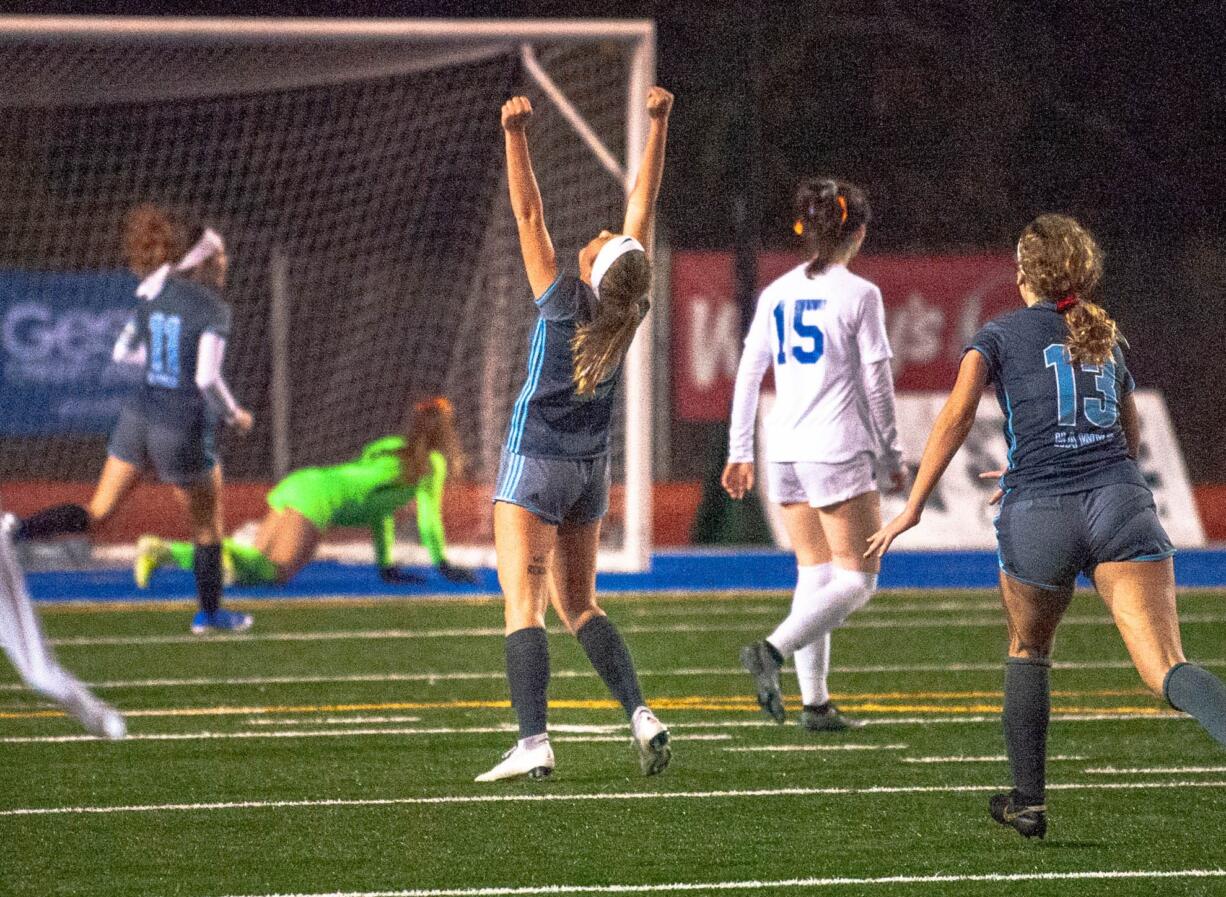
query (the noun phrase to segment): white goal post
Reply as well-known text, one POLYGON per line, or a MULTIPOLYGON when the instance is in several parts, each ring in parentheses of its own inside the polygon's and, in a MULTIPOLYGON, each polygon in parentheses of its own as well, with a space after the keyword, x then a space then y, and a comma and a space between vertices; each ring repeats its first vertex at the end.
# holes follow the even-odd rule
MULTIPOLYGON (((491 485, 499 440, 525 368, 528 331, 511 314, 531 315, 517 250, 508 244, 509 216, 496 112, 507 87, 530 93, 543 113, 533 127, 543 196, 560 255, 605 226, 637 173, 648 128, 644 99, 655 77, 655 24, 641 20, 461 20, 0 16, 0 112, 13 114, 28 143, 59 128, 79 132, 46 150, 60 168, 29 174, 39 214, 30 237, 15 221, 0 229, 0 270, 63 272, 115 268, 118 214, 144 191, 177 189, 175 204, 226 224, 236 235, 236 346, 227 366, 243 401, 252 395, 264 432, 251 447, 232 446, 238 479, 274 479, 293 467, 343 460, 401 411, 405 391, 453 391, 465 447, 480 480, 491 485), (407 377, 389 362, 369 375, 395 396, 376 409, 356 400, 355 366, 373 363, 361 353, 377 339, 396 333, 404 337, 403 363, 420 367, 407 377), (105 128, 112 109, 156 147, 121 147, 112 161, 84 144, 105 128), (368 158, 377 183, 408 169, 405 204, 421 201, 417 212, 397 219, 375 185, 361 183, 368 158), (497 174, 478 190, 470 172, 451 170, 479 149, 483 167, 492 169, 486 138, 497 142, 497 174), (362 332, 304 337, 305 317, 320 335, 341 329, 335 308, 351 311, 347 290, 370 301, 351 313, 362 332), (421 335, 449 301, 453 310, 479 311, 441 334, 421 335), (459 280, 490 299, 477 306, 430 293, 459 280), (389 228, 404 227, 403 246, 370 238, 371 219, 386 214, 389 228), (405 300, 421 305, 414 319, 386 323, 380 309, 405 300), (337 303, 312 299, 309 280, 324 278, 337 303), (307 380, 329 392, 309 409, 300 394, 307 380), (462 267, 447 255, 458 245, 466 253, 462 267), (267 124, 284 115, 283 134, 267 124), (371 195, 367 206, 356 206, 362 189, 371 195), (479 334, 491 320, 502 330, 479 334), (294 170, 295 159, 318 167, 294 170)), ((618 500, 601 553, 602 570, 642 570, 650 565, 652 488, 652 316, 647 316, 627 358, 614 450, 618 500)), ((83 479, 100 441, 77 439, 70 429, 24 436, 20 445, 0 433, 0 475, 32 479, 83 479)), ((458 537, 453 552, 460 563, 492 562, 490 541, 458 537)), ((25 176, 26 158, 0 150, 0 171, 25 176)), ((654 302, 667 302, 667 285, 656 283, 654 302)), ((404 543, 401 558, 421 556, 404 543)))

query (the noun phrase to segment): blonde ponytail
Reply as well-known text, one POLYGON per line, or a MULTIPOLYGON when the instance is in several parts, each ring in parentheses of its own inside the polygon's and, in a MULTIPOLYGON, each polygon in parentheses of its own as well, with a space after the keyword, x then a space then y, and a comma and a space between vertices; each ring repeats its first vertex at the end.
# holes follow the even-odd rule
POLYGON ((1066 342, 1071 360, 1075 363, 1086 364, 1103 364, 1112 360, 1114 348, 1121 341, 1117 325, 1102 306, 1092 302, 1079 301, 1063 314, 1069 334, 1066 342))
POLYGON ((579 326, 571 343, 574 366, 573 380, 577 395, 589 395, 617 369, 629 347, 639 324, 650 308, 648 295, 652 272, 644 252, 630 251, 618 258, 605 274, 600 283, 600 296, 595 315, 591 321, 579 326))

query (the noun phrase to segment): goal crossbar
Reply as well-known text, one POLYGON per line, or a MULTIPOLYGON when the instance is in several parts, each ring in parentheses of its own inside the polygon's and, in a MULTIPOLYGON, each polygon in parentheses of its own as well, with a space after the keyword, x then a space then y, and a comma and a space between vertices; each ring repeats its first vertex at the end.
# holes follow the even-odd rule
POLYGON ((654 23, 649 20, 602 19, 544 20, 443 19, 324 19, 240 17, 236 18, 0 15, 0 38, 87 39, 92 40, 145 38, 175 40, 193 39, 266 43, 275 40, 306 40, 353 41, 402 39, 454 41, 458 38, 507 41, 546 40, 561 42, 589 41, 595 38, 631 41, 654 41, 654 23))

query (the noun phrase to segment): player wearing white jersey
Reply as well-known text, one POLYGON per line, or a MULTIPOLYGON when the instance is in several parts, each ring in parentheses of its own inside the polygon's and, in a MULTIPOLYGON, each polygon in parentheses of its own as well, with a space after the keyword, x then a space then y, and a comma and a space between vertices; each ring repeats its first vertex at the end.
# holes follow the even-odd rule
POLYGON ((767 368, 773 366, 777 398, 765 426, 768 496, 782 506, 785 525, 798 558, 797 584, 789 616, 765 639, 741 649, 741 663, 755 678, 759 703, 778 723, 786 719, 778 675, 786 657, 793 656, 804 704, 800 725, 811 730, 841 731, 854 725, 831 704, 827 687, 831 632, 872 596, 880 565, 862 555, 867 538, 881 525, 877 473, 901 490, 904 473, 897 439, 890 350, 881 295, 876 285, 846 270, 864 240, 871 210, 862 191, 850 183, 828 179, 809 179, 796 191, 796 233, 805 238, 811 259, 771 283, 760 295, 738 370, 732 412, 729 459, 721 482, 734 500, 742 497, 754 484, 753 435, 760 383, 767 368))

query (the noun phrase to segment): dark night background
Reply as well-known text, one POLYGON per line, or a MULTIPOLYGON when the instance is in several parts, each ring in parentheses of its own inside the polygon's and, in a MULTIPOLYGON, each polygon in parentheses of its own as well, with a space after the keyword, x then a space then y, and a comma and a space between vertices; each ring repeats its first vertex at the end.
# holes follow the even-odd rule
POLYGON ((301 2, 98 2, 6 3, 8 13, 651 18, 657 22, 659 80, 678 95, 662 209, 674 248, 731 248, 739 241, 774 248, 790 246, 788 197, 798 177, 832 172, 864 184, 876 215, 868 252, 1009 251, 1021 226, 1041 210, 1071 212, 1094 229, 1108 256, 1103 299, 1132 341, 1131 363, 1138 382, 1165 391, 1194 480, 1226 482, 1226 453, 1220 451, 1226 366, 1218 356, 1226 291, 1226 164, 1221 44, 1226 3, 1139 4, 1078 2, 1007 3, 803 2, 553 2, 517 3, 301 2))

